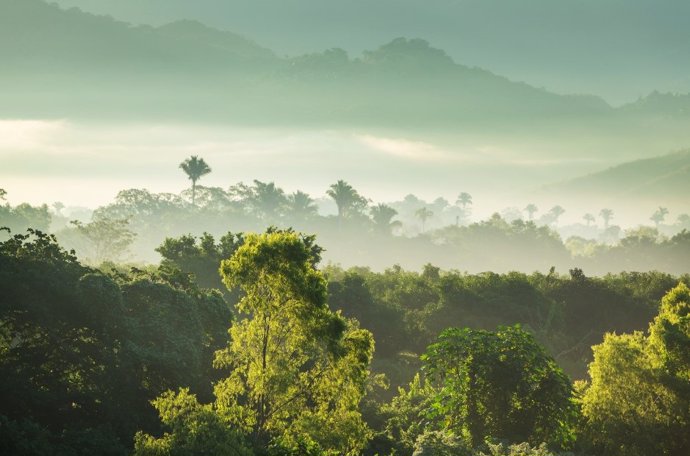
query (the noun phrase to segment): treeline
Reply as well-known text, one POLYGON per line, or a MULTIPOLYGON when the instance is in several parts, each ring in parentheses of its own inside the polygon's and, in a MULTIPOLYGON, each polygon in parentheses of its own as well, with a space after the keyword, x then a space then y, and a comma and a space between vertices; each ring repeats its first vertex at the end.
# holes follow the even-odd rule
POLYGON ((159 249, 164 259, 158 267, 99 270, 84 266, 51 237, 40 232, 14 235, 0 244, 0 450, 3 454, 272 455, 546 455, 566 451, 598 456, 685 455, 690 448, 688 436, 690 388, 690 325, 690 278, 657 273, 625 273, 592 279, 576 268, 568 274, 464 274, 428 266, 419 274, 395 267, 378 274, 366 269, 317 268, 322 251, 313 237, 270 228, 265 234, 228 234, 218 241, 209 236, 168 239, 159 249), (591 344, 596 344, 586 380, 572 383, 559 364, 582 379, 591 344))
POLYGON ((440 198, 430 204, 409 194, 404 200, 388 204, 372 202, 343 180, 333 184, 327 191, 328 199, 319 203, 332 205, 334 215, 322 215, 316 200, 300 190, 289 194, 273 183, 256 181, 251 185, 239 184, 226 189, 197 186, 180 194, 158 194, 136 189, 121 191, 112 203, 97 209, 89 220, 72 223, 58 202, 51 211, 47 206, 0 206, 0 226, 8 226, 18 233, 29 227, 45 230, 50 227, 62 244, 76 251, 81 260, 96 265, 105 261, 158 262, 160 258, 154 251, 165 238, 207 232, 218 238, 224 235, 229 227, 238 232, 259 232, 270 226, 292 227, 297 230, 316 233, 325 249, 324 257, 327 262, 347 266, 366 265, 377 271, 396 263, 407 269, 421 269, 428 261, 442 268, 472 272, 547 271, 553 266, 560 272, 579 267, 592 276, 627 270, 645 271, 655 270, 679 275, 690 270, 690 219, 680 216, 676 225, 664 225, 659 218, 657 227, 642 227, 621 233, 619 226, 609 225, 614 211, 606 212, 606 229, 602 231, 590 225, 585 233, 594 237, 571 236, 564 241, 557 232, 557 222, 564 209, 556 206, 532 222, 537 206, 527 205, 522 219, 519 212, 494 215, 483 221, 470 221, 472 197, 462 192, 454 205, 440 198))
MULTIPOLYGON (((343 268, 331 265, 324 267, 323 272, 328 279, 329 303, 332 308, 358 320, 362 326, 373 333, 377 342, 376 360, 395 385, 409 381, 416 368, 409 355, 414 359, 448 326, 488 329, 518 323, 529 329, 573 378, 585 378, 587 365, 591 360, 590 346, 600 340, 606 332, 630 332, 644 329, 657 310, 661 297, 679 281, 690 283, 690 275, 675 276, 659 272, 625 272, 590 278, 582 269, 574 268, 564 275, 552 271, 528 273, 513 272, 502 274, 488 272, 477 274, 443 270, 428 263, 421 272, 409 271, 395 265, 379 273, 365 267, 343 268)), ((237 294, 225 289, 217 272, 221 260, 229 257, 245 242, 243 233, 227 233, 218 240, 208 234, 198 238, 189 235, 167 239, 157 249, 163 258, 162 263, 166 268, 176 268, 193 275, 201 286, 223 290, 231 305, 237 300, 237 294)))

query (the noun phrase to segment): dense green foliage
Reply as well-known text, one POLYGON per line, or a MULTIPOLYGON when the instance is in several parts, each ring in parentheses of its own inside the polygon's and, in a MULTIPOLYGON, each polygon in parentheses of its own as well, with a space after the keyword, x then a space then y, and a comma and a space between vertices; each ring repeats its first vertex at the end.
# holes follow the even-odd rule
POLYGON ((291 231, 270 230, 264 235, 249 234, 230 258, 222 261, 221 270, 225 284, 230 288, 239 288, 243 294, 236 307, 241 318, 230 329, 230 345, 216 353, 214 365, 229 374, 214 385, 215 403, 202 406, 183 389, 176 395, 170 392, 154 402, 171 433, 159 439, 140 434, 137 438, 136 454, 179 454, 198 444, 188 419, 200 420, 205 434, 207 427, 224 423, 230 435, 212 436, 211 454, 222 454, 229 442, 236 442, 235 433, 241 432, 256 451, 268 448, 299 454, 303 445, 316 452, 345 455, 358 455, 368 441, 369 431, 359 410, 369 372, 368 368, 373 350, 373 340, 370 333, 330 311, 326 304, 327 288, 325 278, 315 267, 319 261, 321 249, 314 242, 314 238, 301 236, 291 231), (171 417, 169 410, 174 411, 181 418, 171 417))
POLYGON ((217 291, 202 291, 182 273, 172 270, 106 274, 81 265, 73 254, 60 248, 53 238, 37 231, 15 236, 0 244, 0 395, 4 454, 34 454, 32 448, 38 453, 51 454, 59 447, 64 454, 125 454, 135 430, 159 428, 148 402, 169 388, 185 385, 207 398, 216 374, 210 368, 214 351, 227 343, 226 329, 231 319, 229 308, 217 291))
POLYGON ((686 285, 682 284, 672 290, 663 298, 659 312, 650 325, 647 334, 636 332, 632 334, 607 334, 603 343, 594 347, 594 360, 590 367, 591 383, 580 385, 582 397, 582 410, 585 421, 585 431, 596 452, 613 456, 658 454, 680 456, 690 453, 690 334, 690 291, 686 285))
POLYGON ((442 332, 437 342, 429 346, 423 358, 425 371, 429 378, 438 385, 433 404, 434 413, 440 415, 446 428, 465 438, 471 446, 478 446, 490 437, 515 442, 529 441, 536 443, 542 442, 562 446, 567 443, 572 406, 570 401, 571 389, 569 380, 532 337, 518 327, 504 327, 495 332, 467 329, 448 329, 442 332))
POLYGON ((688 349, 688 290, 679 278, 659 273, 628 273, 592 278, 575 268, 568 274, 467 274, 426 266, 420 274, 395 267, 378 274, 367 269, 317 268, 322 251, 313 237, 273 228, 263 234, 227 235, 217 243, 213 237, 168 239, 158 250, 166 257, 158 268, 97 270, 83 265, 50 236, 33 230, 0 243, 0 451, 9 454, 99 454, 184 455, 462 455, 472 456, 547 455, 566 449, 595 456, 660 454, 676 456, 687 454, 688 401, 690 397, 688 349), (227 303, 219 290, 198 288, 195 277, 212 288, 228 285, 227 303), (573 386, 558 364, 581 380, 573 386), (588 347, 602 340, 591 363, 588 347), (372 332, 379 344, 374 360, 372 332), (239 317, 232 325, 231 305, 239 317))

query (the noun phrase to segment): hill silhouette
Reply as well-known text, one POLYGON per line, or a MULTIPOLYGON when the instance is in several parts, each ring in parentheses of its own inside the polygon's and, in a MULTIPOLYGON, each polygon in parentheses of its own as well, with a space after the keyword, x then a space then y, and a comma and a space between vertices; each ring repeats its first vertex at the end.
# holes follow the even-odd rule
POLYGON ((681 203, 686 207, 690 190, 690 150, 685 150, 657 157, 637 160, 620 164, 605 170, 546 187, 546 192, 567 195, 577 195, 582 198, 595 197, 600 201, 615 202, 632 202, 649 201, 663 203, 671 201, 681 203))

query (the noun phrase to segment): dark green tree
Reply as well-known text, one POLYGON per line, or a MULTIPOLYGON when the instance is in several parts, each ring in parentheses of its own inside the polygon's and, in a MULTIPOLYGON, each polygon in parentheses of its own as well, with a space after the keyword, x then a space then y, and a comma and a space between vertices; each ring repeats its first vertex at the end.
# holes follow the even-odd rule
POLYGON ((437 342, 429 346, 423 358, 425 371, 436 386, 434 413, 439 414, 449 430, 462 437, 474 448, 490 437, 518 443, 527 441, 533 443, 547 442, 554 445, 565 445, 569 443, 573 413, 570 382, 555 362, 534 339, 530 334, 516 326, 500 328, 497 332, 468 329, 448 329, 442 332, 437 342))

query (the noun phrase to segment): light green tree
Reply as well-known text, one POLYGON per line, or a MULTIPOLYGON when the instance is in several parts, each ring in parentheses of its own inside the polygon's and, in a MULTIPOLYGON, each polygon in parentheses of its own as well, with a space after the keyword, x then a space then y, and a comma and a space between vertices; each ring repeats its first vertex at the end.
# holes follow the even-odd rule
POLYGON ((158 439, 141 433, 137 437, 137 454, 185 455, 179 448, 194 448, 197 454, 217 454, 244 455, 237 432, 245 436, 252 446, 263 453, 270 447, 282 454, 359 455, 371 433, 361 416, 359 405, 365 391, 373 349, 373 339, 370 333, 331 311, 326 304, 327 284, 321 272, 316 269, 321 250, 314 242, 314 237, 300 235, 291 230, 269 229, 265 234, 248 234, 239 248, 220 265, 225 285, 240 290, 243 297, 238 304, 239 320, 229 331, 231 341, 226 348, 216 352, 215 367, 228 370, 228 376, 216 383, 214 390, 216 401, 211 405, 199 405, 184 389, 177 393, 167 393, 155 402, 164 422, 173 432, 158 439), (177 425, 169 417, 179 415, 181 406, 188 409, 183 415, 190 418, 177 425), (209 446, 204 446, 201 437, 207 428, 211 435, 209 446), (236 452, 220 453, 215 449, 233 446, 239 448, 236 452), (224 423, 226 434, 217 435, 218 423, 224 423))
POLYGON ((301 236, 291 231, 269 230, 266 234, 246 236, 243 244, 230 259, 223 261, 221 268, 224 281, 229 288, 239 288, 244 296, 237 306, 241 319, 230 329, 231 345, 216 354, 216 367, 230 369, 230 375, 215 386, 217 410, 250 435, 255 445, 263 446, 276 439, 284 445, 297 445, 303 440, 316 442, 323 450, 334 450, 341 454, 357 454, 367 442, 369 431, 357 407, 363 395, 373 348, 372 335, 330 311, 326 303, 327 289, 325 279, 316 268, 321 250, 310 236, 301 236))
POLYGON ((630 456, 659 455, 678 456, 690 454, 690 349, 690 289, 681 283, 663 297, 659 313, 650 325, 648 333, 636 332, 632 334, 607 334, 602 344, 593 347, 594 360, 589 367, 590 383, 578 383, 581 397, 581 409, 585 421, 583 433, 593 446, 596 452, 613 456, 630 456))
POLYGON ((192 156, 184 160, 179 166, 185 173, 192 182, 192 205, 195 205, 196 189, 196 184, 199 179, 205 175, 209 174, 212 171, 208 164, 204 160, 204 159, 197 156, 192 156))
POLYGON ((234 428, 215 411, 212 405, 200 405, 196 397, 185 388, 176 393, 168 391, 152 402, 158 412, 163 425, 169 431, 159 438, 153 437, 142 432, 138 432, 135 437, 135 456, 194 456, 198 455, 219 456, 250 456, 254 455, 245 442, 244 436, 234 428))

